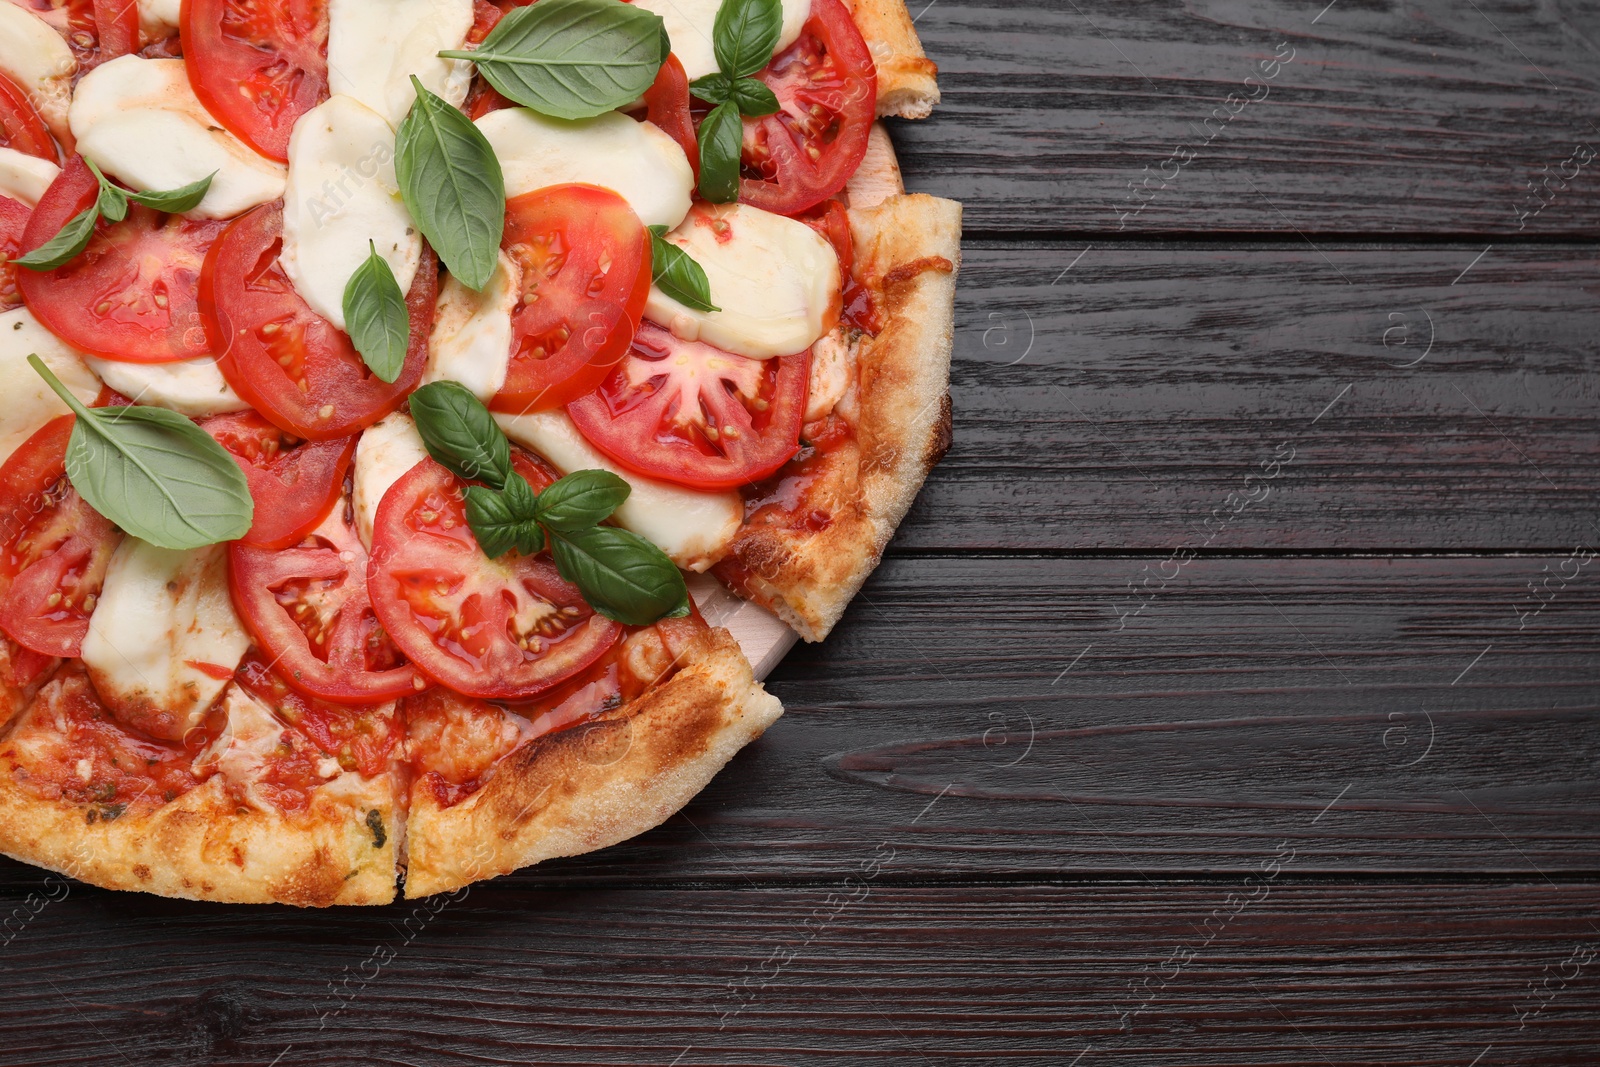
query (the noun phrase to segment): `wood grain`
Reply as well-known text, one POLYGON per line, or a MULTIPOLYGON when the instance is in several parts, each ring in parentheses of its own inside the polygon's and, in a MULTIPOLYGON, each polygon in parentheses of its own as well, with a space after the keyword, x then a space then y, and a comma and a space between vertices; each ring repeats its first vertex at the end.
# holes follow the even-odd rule
POLYGON ((1581 143, 1600 150, 1600 12, 1579 0, 1530 4, 1507 0, 1402 0, 1384 3, 1211 0, 1133 4, 1110 0, 1019 7, 1004 0, 912 0, 917 29, 939 70, 944 103, 928 122, 894 124, 909 187, 966 202, 968 228, 992 232, 1171 234, 1242 231, 1281 234, 1482 234, 1502 237, 1600 234, 1600 160, 1562 165, 1581 143), (1261 78, 1261 62, 1290 58, 1261 78))

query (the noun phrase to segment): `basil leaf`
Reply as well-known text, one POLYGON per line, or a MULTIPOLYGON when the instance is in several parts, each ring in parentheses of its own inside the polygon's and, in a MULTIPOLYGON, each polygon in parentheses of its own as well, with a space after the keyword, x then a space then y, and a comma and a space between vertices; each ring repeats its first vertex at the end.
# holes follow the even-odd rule
POLYGON ((49 271, 62 266, 83 252, 95 232, 95 227, 99 217, 98 205, 92 205, 66 223, 55 236, 35 250, 10 262, 35 271, 49 271))
POLYGON ((769 64, 782 31, 783 12, 781 0, 723 0, 714 21, 713 42, 715 57, 722 72, 731 78, 743 78, 755 74, 769 64))
POLYGON ((697 79, 690 83, 691 93, 696 97, 713 105, 719 105, 727 101, 732 96, 733 80, 720 73, 712 73, 697 79))
POLYGON ((375 252, 375 244, 369 240, 370 255, 348 280, 343 297, 343 309, 350 338, 366 364, 378 378, 387 383, 396 381, 404 366, 410 342, 410 322, 404 294, 401 290, 389 264, 375 252))
POLYGON ((85 162, 97 180, 99 190, 96 205, 101 216, 113 223, 123 221, 126 217, 128 209, 128 196, 124 191, 107 180, 97 165, 85 156, 85 162))
POLYGON ((665 58, 666 36, 663 19, 644 8, 616 0, 544 0, 509 12, 476 50, 441 51, 440 57, 472 60, 488 82, 505 97, 548 116, 571 120, 591 118, 631 103, 651 87, 665 58))
POLYGON ((166 213, 184 213, 197 207, 207 194, 218 172, 214 171, 211 175, 192 183, 172 190, 147 192, 130 194, 130 198, 135 202, 155 210, 166 213))
POLYGON ((626 625, 650 625, 665 617, 681 617, 689 613, 688 594, 682 573, 657 546, 633 533, 616 527, 598 526, 571 532, 551 531, 551 548, 560 575, 577 586, 588 603, 600 614, 626 625))
POLYGON ((704 312, 721 311, 719 307, 711 303, 709 282, 703 268, 680 247, 664 239, 667 227, 660 225, 649 227, 651 237, 653 282, 663 293, 687 307, 704 312))
POLYGON ((505 436, 482 402, 461 384, 453 381, 436 381, 419 389, 410 396, 411 413, 431 457, 460 477, 485 483, 497 491, 503 489, 512 475, 509 445, 505 436))
POLYGON ((482 291, 497 265, 505 218, 505 192, 502 170, 486 138, 464 114, 428 90, 413 76, 416 100, 397 131, 395 167, 403 201, 417 225, 454 277, 475 291, 482 291))
POLYGON ((609 471, 589 469, 576 471, 556 481, 538 495, 535 513, 539 521, 552 530, 562 533, 572 533, 604 522, 628 497, 632 488, 624 479, 609 471))
POLYGON ((699 189, 702 198, 714 203, 730 203, 738 200, 743 124, 739 110, 732 100, 719 105, 708 114, 698 131, 701 162, 699 189))
POLYGON ((499 493, 481 486, 468 486, 465 491, 467 520, 482 550, 489 558, 496 558, 514 549, 525 556, 540 552, 544 545, 544 534, 535 518, 536 496, 527 481, 514 471, 507 481, 505 488, 499 493))
POLYGON ((139 406, 88 409, 62 385, 35 354, 27 360, 77 416, 66 451, 65 469, 72 486, 94 509, 131 535, 165 549, 191 549, 241 537, 251 528, 253 504, 242 469, 219 443, 190 420, 168 409, 139 406))
POLYGON ((776 113, 780 106, 776 94, 764 83, 752 78, 742 78, 732 84, 730 97, 738 107, 742 115, 749 117, 760 117, 776 113))

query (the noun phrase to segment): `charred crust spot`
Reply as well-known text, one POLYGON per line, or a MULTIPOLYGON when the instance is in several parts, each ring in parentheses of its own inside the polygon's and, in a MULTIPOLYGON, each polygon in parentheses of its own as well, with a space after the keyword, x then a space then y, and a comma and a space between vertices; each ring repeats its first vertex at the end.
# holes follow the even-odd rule
POLYGON ((144 864, 135 864, 132 868, 133 875, 142 881, 148 881, 151 876, 150 868, 144 864))
POLYGON ((945 273, 953 273, 955 269, 953 262, 944 256, 930 256, 919 258, 892 268, 883 276, 881 287, 886 291, 915 280, 918 276, 930 270, 945 273))
POLYGON ((941 461, 947 453, 953 441, 953 411, 951 399, 948 392, 941 398, 939 414, 936 419, 925 457, 926 466, 929 471, 941 461))

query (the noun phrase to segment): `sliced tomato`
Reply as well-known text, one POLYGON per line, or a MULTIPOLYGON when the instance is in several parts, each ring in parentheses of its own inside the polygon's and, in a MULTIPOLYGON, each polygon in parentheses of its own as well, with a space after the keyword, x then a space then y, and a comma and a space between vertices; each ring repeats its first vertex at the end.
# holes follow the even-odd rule
POLYGON ((25 91, 4 73, 0 73, 0 146, 54 162, 58 160, 56 145, 42 118, 34 107, 25 91))
POLYGON ((35 13, 65 38, 74 55, 79 77, 106 61, 137 50, 139 46, 139 21, 136 0, 12 0, 18 5, 35 13))
POLYGON ((400 719, 394 702, 365 706, 344 706, 306 696, 289 686, 260 652, 252 651, 241 662, 235 676, 239 683, 283 719, 303 731, 322 752, 337 759, 342 769, 372 776, 384 772, 402 740, 400 719))
POLYGON ((368 555, 355 530, 352 509, 342 501, 313 533, 293 547, 273 551, 236 542, 229 546, 233 600, 246 627, 288 685, 309 696, 345 705, 379 703, 412 693, 422 684, 381 627, 368 596, 368 555))
POLYGON ((427 246, 408 296, 411 338, 407 359, 395 383, 385 383, 371 372, 345 333, 315 313, 298 294, 278 263, 281 247, 282 207, 278 201, 255 209, 228 224, 206 260, 199 288, 200 305, 212 351, 219 354, 218 367, 233 388, 266 418, 290 434, 312 440, 347 437, 395 410, 418 384, 424 369, 438 286, 437 260, 427 246))
MULTIPOLYGON (((375 519, 369 582, 375 608, 388 633, 423 674, 459 693, 486 700, 518 700, 532 697, 579 673, 607 652, 622 633, 622 627, 592 611, 575 586, 563 580, 548 557, 511 555, 493 560, 484 555, 466 522, 463 483, 441 465, 425 459, 399 480, 384 497, 375 519)), ((517 453, 513 463, 536 488, 548 483, 525 454, 517 453)))
POLYGON ((327 99, 327 61, 328 17, 326 0, 184 0, 180 21, 180 37, 190 83, 201 102, 225 127, 263 155, 286 163, 289 137, 298 118, 327 99))
POLYGON ((255 507, 255 520, 242 542, 262 548, 284 548, 300 542, 318 526, 342 494, 344 480, 357 444, 357 435, 325 441, 300 443, 252 411, 219 415, 206 420, 201 426, 229 451, 244 472, 255 507))
POLYGON ((0 195, 0 313, 21 306, 23 302, 17 279, 20 269, 11 260, 22 253, 24 237, 31 210, 22 202, 0 195))
POLYGON ((643 97, 647 109, 646 119, 671 136, 683 149, 698 181, 699 173, 699 152, 697 134, 691 114, 691 100, 688 81, 685 70, 676 55, 670 54, 659 70, 656 80, 643 97))
POLYGON ((643 323, 627 357, 597 390, 568 404, 569 415, 588 441, 621 465, 637 472, 699 489, 730 489, 768 476, 796 454, 807 395, 810 352, 762 361, 734 355, 702 342, 684 342, 656 324, 643 323))
POLYGON ((516 197, 508 203, 503 248, 520 267, 522 293, 512 313, 513 336, 506 381, 489 406, 511 414, 554 409, 595 388, 625 352, 642 315, 651 282, 649 236, 627 202, 613 192, 588 185, 568 183, 516 197))
POLYGON ((140 47, 140 24, 137 0, 91 0, 90 6, 97 37, 97 54, 94 65, 138 51, 140 47))
MULTIPOLYGON (((204 257, 226 224, 212 220, 192 221, 132 204, 125 221, 114 225, 102 220, 84 252, 60 268, 42 273, 24 269, 17 274, 20 292, 35 317, 61 340, 89 354, 127 362, 156 363, 201 357, 208 353, 206 333, 199 314, 198 289, 204 257)), ((23 247, 33 251, 55 236, 68 221, 95 202, 99 184, 81 157, 74 156, 42 197, 24 232, 23 247)))
POLYGON ((111 556, 121 539, 112 523, 93 510, 74 490, 65 476, 65 453, 75 419, 71 415, 55 418, 22 444, 0 469, 0 599, 0 630, 23 647, 48 656, 78 657, 111 556))
POLYGON ((841 191, 864 157, 876 107, 877 81, 874 60, 849 10, 838 0, 813 0, 810 15, 797 42, 775 57, 767 69, 756 75, 776 94, 781 108, 774 115, 745 120, 740 201, 780 214, 796 214, 841 191))

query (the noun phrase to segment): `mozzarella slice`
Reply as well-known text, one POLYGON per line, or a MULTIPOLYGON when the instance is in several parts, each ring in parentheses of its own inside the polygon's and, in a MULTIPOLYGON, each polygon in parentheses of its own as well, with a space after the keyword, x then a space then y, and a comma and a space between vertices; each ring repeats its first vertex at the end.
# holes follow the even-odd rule
POLYGON ((41 116, 59 138, 66 134, 68 127, 68 109, 72 95, 72 77, 77 69, 76 61, 62 36, 38 16, 13 3, 0 3, 0 70, 18 84, 27 94, 41 116))
POLYGON ((110 387, 139 404, 164 407, 191 418, 200 418, 222 413, 244 410, 250 407, 230 386, 218 368, 214 356, 159 364, 139 364, 87 357, 88 366, 110 387))
MULTIPOLYGON (((690 80, 720 71, 713 48, 713 28, 722 0, 634 0, 635 5, 658 14, 663 18, 670 40, 672 53, 677 56, 690 80)), ((775 54, 782 51, 797 40, 810 13, 811 0, 782 0, 783 23, 775 54)))
POLYGON ((342 330, 346 328, 342 299, 350 278, 370 254, 369 240, 388 263, 402 291, 409 290, 420 263, 422 240, 401 199, 394 167, 395 133, 385 118, 350 96, 335 96, 303 116, 296 124, 289 143, 289 174, 283 213, 283 239, 280 263, 299 294, 313 310, 342 330))
POLYGON ((857 370, 856 346, 851 343, 843 326, 836 328, 813 345, 807 396, 807 406, 803 419, 806 424, 823 418, 834 411, 856 380, 857 370))
POLYGON ((109 174, 139 191, 171 191, 216 173, 206 197, 189 215, 198 218, 228 218, 284 195, 285 168, 259 155, 218 123, 194 95, 182 59, 148 59, 129 54, 99 66, 79 82, 68 114, 79 152, 109 174))
POLYGON ((358 443, 353 465, 353 501, 357 531, 364 545, 370 549, 375 516, 383 497, 390 487, 422 460, 430 457, 411 416, 397 412, 386 417, 364 431, 358 443))
POLYGON ((710 284, 711 302, 722 310, 708 313, 688 308, 652 286, 645 317, 670 329, 679 339, 702 341, 738 355, 761 359, 804 352, 830 328, 838 310, 842 277, 838 258, 829 242, 805 223, 745 205, 700 206, 666 239, 685 250, 704 270, 710 284))
POLYGON ((462 48, 474 20, 473 0, 330 0, 327 50, 329 93, 352 96, 396 125, 405 117, 416 97, 409 78, 415 74, 427 89, 457 107, 465 102, 473 69, 470 62, 440 59, 438 51, 462 48))
POLYGON ((45 191, 59 174, 60 169, 55 163, 5 147, 0 147, 0 195, 19 201, 30 207, 35 207, 45 191))
POLYGON ((138 0, 141 30, 147 39, 158 40, 177 32, 180 24, 181 0, 138 0))
POLYGON ((512 336, 512 313, 520 298, 520 270, 507 254, 501 251, 497 267, 481 294, 472 291, 452 277, 446 277, 439 295, 423 384, 445 379, 457 381, 487 403, 504 384, 507 374, 512 336))
POLYGON ((127 536, 113 556, 82 647, 82 658, 103 698, 117 706, 156 708, 178 720, 177 736, 198 723, 226 685, 251 642, 235 612, 229 590, 226 545, 183 551, 167 550, 127 536))
POLYGON ((609 112, 592 119, 571 122, 543 116, 523 107, 493 111, 476 122, 501 162, 508 198, 564 183, 585 183, 612 190, 625 198, 645 225, 677 226, 689 211, 694 174, 681 147, 651 122, 638 122, 618 112, 609 112))
POLYGON ((77 351, 67 346, 38 322, 25 307, 0 314, 0 398, 0 463, 6 459, 35 432, 51 419, 70 411, 27 361, 28 354, 36 354, 66 387, 85 404, 92 403, 100 391, 100 383, 77 351))
POLYGON ((564 474, 586 469, 605 469, 623 478, 633 488, 628 498, 613 516, 618 524, 656 544, 678 565, 694 572, 704 571, 721 558, 743 522, 743 501, 737 492, 709 492, 693 490, 645 477, 618 467, 589 444, 563 410, 522 415, 495 414, 496 421, 512 440, 542 455, 564 474))

